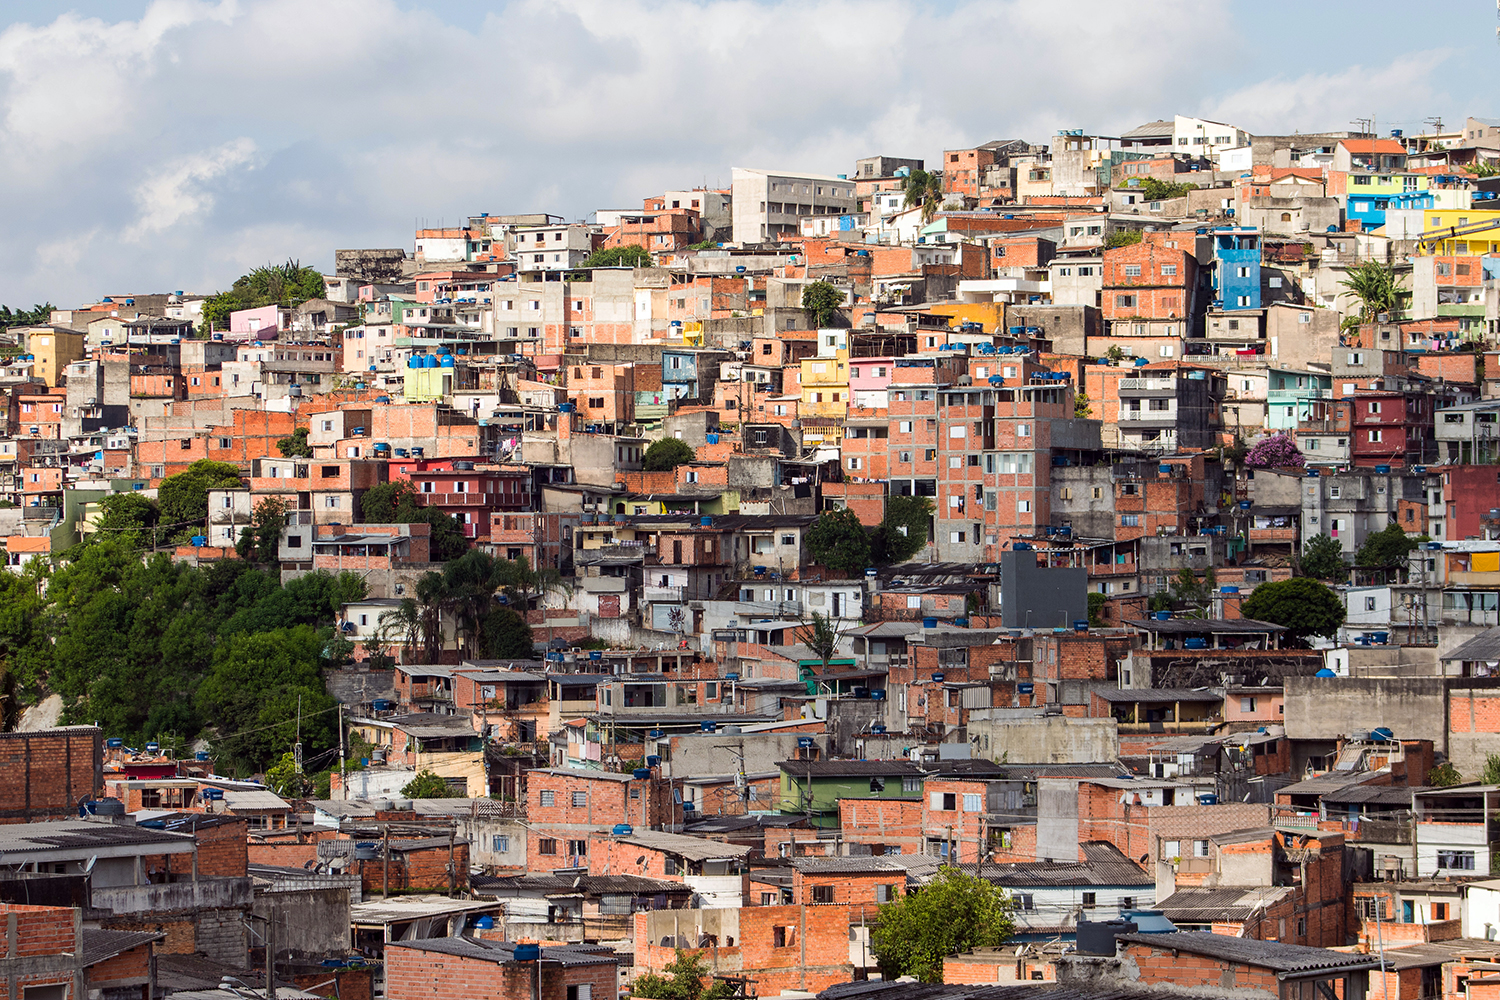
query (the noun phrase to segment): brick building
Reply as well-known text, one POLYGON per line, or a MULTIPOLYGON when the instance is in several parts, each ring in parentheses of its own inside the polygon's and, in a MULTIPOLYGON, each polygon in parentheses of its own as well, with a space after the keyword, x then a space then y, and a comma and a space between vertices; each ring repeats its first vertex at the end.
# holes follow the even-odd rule
POLYGON ((464 937, 449 937, 389 943, 385 951, 385 995, 392 1000, 430 1000, 435 996, 481 996, 495 1000, 605 1000, 616 996, 620 987, 618 960, 613 948, 578 945, 548 945, 539 947, 533 959, 519 943, 464 937))
POLYGON ((103 793, 103 735, 100 729, 88 726, 77 726, 27 733, 16 732, 0 733, 0 823, 24 823, 77 817, 80 800, 96 798, 103 793))

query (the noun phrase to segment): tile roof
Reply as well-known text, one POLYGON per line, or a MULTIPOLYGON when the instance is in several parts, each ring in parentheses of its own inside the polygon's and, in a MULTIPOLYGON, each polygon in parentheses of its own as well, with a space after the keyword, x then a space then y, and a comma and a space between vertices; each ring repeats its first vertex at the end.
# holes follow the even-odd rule
POLYGON ((1081 987, 1048 983, 1033 983, 998 985, 928 984, 918 982, 873 980, 832 985, 816 995, 819 1000, 1169 1000, 1194 1000, 1225 997, 1225 992, 1205 989, 1196 993, 1179 987, 1154 987, 1142 984, 1119 988, 1081 987))
POLYGON ((796 858, 791 861, 791 866, 804 874, 829 874, 833 873, 854 874, 896 872, 905 872, 907 868, 883 856, 847 856, 845 857, 812 857, 796 858))
POLYGON ((1003 886, 1135 886, 1154 885, 1154 879, 1111 844, 1099 842, 1089 842, 1081 845, 1087 861, 1047 861, 993 864, 963 864, 958 867, 967 874, 974 875, 1003 886))
POLYGON ((82 959, 84 965, 93 965, 149 942, 163 940, 167 935, 163 932, 134 932, 83 928, 82 933, 82 959))
POLYGON ((1447 661, 1465 661, 1500 660, 1500 626, 1483 632, 1441 655, 1440 659, 1447 661))
POLYGON ((1120 934, 1116 940, 1164 951, 1181 951, 1269 969, 1286 974, 1302 974, 1331 969, 1353 970, 1379 967, 1378 960, 1366 955, 1333 951, 1328 949, 1199 932, 1179 932, 1164 934, 1120 934))
POLYGON ((1279 633, 1285 631, 1285 626, 1249 619, 1195 619, 1173 618, 1166 620, 1125 620, 1123 624, 1140 629, 1165 634, 1186 634, 1279 633))
POLYGON ((1224 697, 1222 690, 1202 688, 1197 689, 1179 688, 1123 688, 1097 687, 1092 691, 1103 700, 1112 703, 1155 702, 1220 702, 1224 697))
POLYGON ((697 837, 656 831, 643 831, 614 837, 617 841, 698 861, 745 857, 752 849, 748 846, 712 841, 697 837))
POLYGON ((1167 919, 1175 923, 1207 923, 1217 921, 1243 921, 1291 892, 1292 887, 1236 887, 1214 888, 1188 887, 1178 890, 1156 905, 1167 919))

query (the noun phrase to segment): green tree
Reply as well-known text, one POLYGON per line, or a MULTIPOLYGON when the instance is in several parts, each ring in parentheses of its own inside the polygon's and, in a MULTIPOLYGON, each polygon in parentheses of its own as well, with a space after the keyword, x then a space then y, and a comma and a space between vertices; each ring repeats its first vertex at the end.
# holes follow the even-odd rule
POLYGON ((444 562, 458 558, 470 548, 460 525, 451 515, 437 507, 423 506, 415 485, 408 480, 397 480, 377 485, 366 491, 361 500, 361 512, 366 523, 394 524, 426 523, 431 526, 430 545, 432 562, 444 562))
POLYGON ((400 795, 406 798, 441 798, 460 797, 443 778, 430 770, 424 769, 416 774, 413 779, 401 788, 400 795))
POLYGON ((278 762, 266 770, 266 786, 278 795, 289 798, 296 799, 304 797, 310 784, 306 776, 298 771, 294 752, 289 751, 283 754, 278 762))
POLYGON ((94 523, 100 538, 115 535, 126 540, 131 548, 142 549, 154 547, 154 528, 160 518, 157 506, 150 498, 134 492, 112 494, 100 500, 100 514, 94 523))
POLYGON ((1096 627, 1104 627, 1106 623, 1102 616, 1102 612, 1109 599, 1107 595, 1092 590, 1087 596, 1088 606, 1088 619, 1091 626, 1096 627))
POLYGON ((243 528, 236 546, 237 554, 242 558, 264 564, 279 562, 279 544, 286 522, 287 504, 278 496, 267 496, 257 503, 252 513, 251 523, 243 528))
POLYGON ((1142 230, 1121 228, 1113 231, 1106 237, 1104 245, 1106 249, 1113 249, 1142 243, 1143 237, 1142 230))
POLYGON ((1446 761, 1428 770, 1426 785, 1434 787, 1448 787, 1461 784, 1463 780, 1461 775, 1454 767, 1451 762, 1446 761))
POLYGON ((1347 568, 1341 544, 1336 540, 1325 534, 1320 533, 1309 539, 1304 549, 1301 561, 1301 568, 1304 575, 1322 580, 1341 581, 1347 577, 1347 568))
POLYGON ((642 247, 632 245, 597 249, 580 266, 586 268, 619 267, 654 267, 654 261, 650 253, 642 247))
POLYGON ((203 459, 195 462, 185 471, 163 479, 159 486, 157 499, 162 527, 180 537, 199 533, 195 527, 206 523, 208 508, 208 492, 218 489, 237 489, 243 486, 240 470, 234 465, 203 459))
POLYGON ((447 563, 442 571, 446 593, 461 634, 467 636, 466 648, 472 657, 487 644, 484 627, 491 609, 495 607, 494 598, 503 581, 498 560, 488 553, 478 550, 470 550, 458 559, 447 563))
POLYGON ((685 249, 698 251, 712 249, 716 249, 720 247, 720 243, 713 240, 705 240, 700 242, 689 245, 685 249))
POLYGON ((545 566, 533 567, 528 559, 523 555, 514 560, 498 560, 500 584, 508 599, 514 602, 523 610, 529 610, 533 597, 542 597, 549 591, 558 589, 569 591, 562 575, 556 568, 545 566))
POLYGON ((1355 565, 1362 568, 1398 568, 1407 566, 1408 554, 1418 546, 1419 540, 1408 535, 1397 522, 1391 521, 1382 531, 1369 534, 1355 555, 1355 565))
POLYGON ((444 643, 443 618, 451 612, 452 602, 446 579, 441 572, 429 571, 417 580, 415 588, 416 598, 422 608, 421 623, 423 658, 422 662, 435 663, 439 661, 444 643))
POLYGON ((488 611, 482 624, 480 653, 483 657, 494 659, 530 659, 536 656, 532 629, 520 613, 510 607, 498 606, 488 611))
POLYGON ((7 306, 0 305, 0 329, 15 327, 41 326, 50 324, 50 314, 55 308, 50 302, 45 304, 35 304, 30 310, 22 309, 12 310, 7 306))
POLYGON ((931 222, 943 201, 942 178, 940 173, 916 169, 906 176, 901 184, 904 192, 903 202, 904 208, 921 207, 921 218, 924 225, 931 222))
POLYGON ((1002 944, 1010 938, 1014 928, 1010 902, 993 883, 968 875, 954 867, 944 865, 930 884, 880 907, 877 925, 871 933, 871 945, 884 979, 911 976, 923 982, 942 983, 944 956, 1002 944))
POLYGON ((694 449, 676 437, 665 437, 654 442, 648 447, 643 457, 642 464, 643 471, 669 471, 681 465, 693 462, 696 457, 694 449))
POLYGON ((797 638, 821 659, 824 674, 828 672, 829 662, 837 655, 840 632, 834 625, 831 618, 815 611, 795 632, 797 638))
POLYGON ((906 562, 924 549, 928 541, 933 505, 930 498, 917 496, 889 496, 886 501, 885 513, 877 533, 877 540, 882 562, 906 562))
POLYGON ((261 772, 297 740, 299 712, 305 757, 338 745, 333 716, 334 700, 327 694, 319 665, 328 641, 306 624, 265 632, 237 635, 218 643, 213 650, 211 667, 198 690, 198 706, 204 717, 213 720, 217 735, 212 741, 218 763, 228 762, 238 774, 261 772))
POLYGON ((297 427, 290 436, 278 439, 277 446, 280 455, 287 458, 296 457, 312 457, 313 452, 308 440, 309 429, 305 427, 297 427))
POLYGON ((1280 624, 1285 627, 1290 638, 1303 643, 1311 636, 1332 637, 1345 620, 1346 611, 1337 594, 1326 586, 1309 577, 1298 577, 1283 581, 1259 584, 1240 607, 1244 618, 1280 624))
POLYGON ((1075 393, 1075 418, 1080 419, 1088 419, 1091 415, 1091 401, 1086 393, 1081 390, 1075 393))
POLYGON ((203 304, 203 321, 199 332, 205 336, 215 330, 228 329, 231 312, 271 305, 292 308, 310 299, 326 296, 326 283, 318 270, 289 259, 284 265, 268 264, 254 269, 236 280, 230 290, 211 295, 203 304))
POLYGON ((848 577, 861 576, 872 560, 868 534, 855 512, 847 508, 823 512, 807 531, 806 542, 809 554, 814 561, 848 577))
POLYGON ((402 646, 401 663, 410 664, 422 638, 422 609, 413 597, 403 597, 397 607, 384 611, 378 616, 379 634, 383 642, 396 642, 402 646))
POLYGON ((654 1000, 728 1000, 737 994, 735 988, 725 981, 717 980, 705 989, 703 981, 710 976, 711 970, 701 960, 698 952, 688 952, 677 948, 674 961, 662 969, 671 977, 649 972, 638 977, 631 985, 629 991, 632 997, 654 1000))
POLYGON ((1154 177, 1150 177, 1143 179, 1137 189, 1147 201, 1161 201, 1185 197, 1191 192, 1197 189, 1197 185, 1178 182, 1167 182, 1154 177))
POLYGON ((819 329, 831 327, 840 317, 840 310, 844 303, 845 297, 844 293, 831 283, 822 280, 812 282, 805 286, 801 298, 801 305, 805 314, 813 325, 819 329))
POLYGON ((1374 322, 1379 314, 1395 311, 1399 294, 1398 280, 1393 267, 1375 260, 1367 260, 1348 272, 1348 278, 1338 283, 1359 300, 1361 306, 1359 317, 1362 322, 1374 322))
POLYGON ((1487 754, 1485 763, 1479 780, 1481 784, 1487 785, 1500 784, 1500 754, 1487 754))

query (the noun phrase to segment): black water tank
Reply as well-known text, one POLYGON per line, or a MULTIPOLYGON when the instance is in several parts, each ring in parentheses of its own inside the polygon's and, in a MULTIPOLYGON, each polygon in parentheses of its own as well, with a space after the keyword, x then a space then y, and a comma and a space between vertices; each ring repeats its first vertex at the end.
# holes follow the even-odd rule
POLYGON ((1118 935, 1137 932, 1137 926, 1134 922, 1121 919, 1114 919, 1103 921, 1089 921, 1080 919, 1077 924, 1077 949, 1080 954, 1111 956, 1116 954, 1115 940, 1118 935))

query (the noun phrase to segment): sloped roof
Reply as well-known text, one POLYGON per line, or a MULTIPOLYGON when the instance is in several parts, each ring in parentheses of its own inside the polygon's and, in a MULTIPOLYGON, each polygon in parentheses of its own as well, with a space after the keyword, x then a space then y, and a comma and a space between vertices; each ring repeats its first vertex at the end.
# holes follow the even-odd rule
POLYGON ((1440 656, 1443 661, 1477 661, 1500 660, 1500 626, 1486 630, 1440 656))
MULTIPOLYGON (((502 963, 514 961, 515 943, 473 938, 447 937, 391 942, 386 947, 406 947, 463 958, 502 963)), ((542 959, 547 962, 555 962, 565 967, 594 965, 617 964, 619 960, 612 949, 575 945, 562 946, 546 945, 541 948, 542 959)))
POLYGON ((1269 969, 1287 974, 1310 973, 1327 969, 1342 969, 1347 971, 1379 967, 1379 960, 1367 955, 1333 951, 1328 949, 1206 933, 1177 932, 1164 934, 1122 934, 1116 940, 1164 951, 1180 951, 1269 969))
POLYGON ((1243 921, 1294 890, 1290 887, 1230 887, 1214 888, 1186 887, 1178 890, 1157 905, 1167 919, 1177 923, 1206 923, 1216 921, 1243 921))

